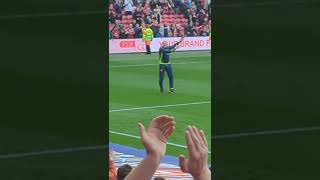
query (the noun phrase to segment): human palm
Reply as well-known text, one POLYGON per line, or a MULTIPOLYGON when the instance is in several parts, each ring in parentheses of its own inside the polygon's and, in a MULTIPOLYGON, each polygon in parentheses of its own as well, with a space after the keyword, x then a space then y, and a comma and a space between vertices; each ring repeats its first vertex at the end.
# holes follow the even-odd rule
POLYGON ((162 157, 165 155, 166 147, 166 143, 167 143, 170 136, 173 132, 175 128, 175 123, 174 118, 175 117, 162 115, 162 116, 157 117, 152 120, 147 131, 145 131, 143 124, 139 123, 140 137, 141 135, 142 142, 148 154, 153 154, 158 155, 162 157))

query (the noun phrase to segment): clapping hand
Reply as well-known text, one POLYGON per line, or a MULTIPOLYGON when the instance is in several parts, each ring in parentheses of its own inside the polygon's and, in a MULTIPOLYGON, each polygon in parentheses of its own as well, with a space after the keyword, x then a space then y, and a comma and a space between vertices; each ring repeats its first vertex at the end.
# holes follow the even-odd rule
POLYGON ((166 151, 166 143, 167 143, 170 136, 174 131, 175 129, 175 121, 174 117, 170 116, 163 115, 153 119, 150 123, 148 130, 146 132, 144 125, 141 123, 138 124, 139 126, 140 135, 144 146, 146 148, 147 154, 155 155, 160 158, 164 156, 166 151))
POLYGON ((203 131, 202 130, 198 131, 198 130, 194 125, 193 127, 189 126, 188 127, 185 133, 185 137, 189 154, 189 159, 186 159, 183 154, 179 156, 179 161, 181 170, 184 172, 190 173, 194 178, 196 180, 209 180, 211 175, 211 174, 209 170, 207 162, 208 158, 208 144, 203 131))

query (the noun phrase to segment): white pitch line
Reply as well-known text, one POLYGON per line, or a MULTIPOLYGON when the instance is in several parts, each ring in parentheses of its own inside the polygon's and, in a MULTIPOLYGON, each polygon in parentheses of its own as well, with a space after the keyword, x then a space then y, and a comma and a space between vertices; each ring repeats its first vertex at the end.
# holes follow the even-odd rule
POLYGON ((100 10, 99 10, 97 11, 84 11, 66 12, 62 12, 44 13, 27 14, 23 14, 7 15, 2 15, 0 16, 0 20, 13 19, 29 18, 42 17, 49 17, 66 16, 70 16, 87 15, 105 14, 108 12, 100 10))
POLYGON ((215 139, 225 139, 236 138, 252 136, 270 135, 287 134, 291 133, 304 132, 316 131, 320 130, 320 126, 311 126, 313 127, 295 128, 286 129, 272 130, 261 131, 244 133, 239 133, 220 135, 216 135, 211 138, 215 139))
POLYGON ((107 150, 107 146, 105 145, 100 145, 96 146, 89 146, 77 147, 60 149, 48 150, 38 151, 23 153, 16 153, 0 155, 0 159, 6 159, 19 158, 36 156, 45 155, 57 154, 66 153, 79 152, 83 151, 98 150, 103 150, 103 149, 107 150))
MULTIPOLYGON (((129 67, 139 67, 150 66, 154 66, 159 65, 159 63, 157 64, 139 64, 123 65, 119 65, 109 66, 109 68, 114 68, 129 67)), ((204 63, 208 63, 212 61, 199 61, 197 62, 182 62, 172 63, 172 65, 179 64, 193 64, 204 63)))
POLYGON ((150 109, 161 108, 170 107, 183 106, 194 105, 205 104, 209 104, 212 102, 208 101, 203 101, 205 102, 199 102, 189 103, 177 104, 165 105, 153 106, 141 107, 133 108, 119 109, 109 110, 109 113, 114 112, 130 111, 137 110, 150 109))
MULTIPOLYGON (((119 135, 133 138, 137 139, 141 139, 141 137, 125 133, 118 132, 114 131, 109 131, 110 132, 108 133, 115 134, 119 135)), ((187 146, 174 143, 168 142, 167 144, 172 146, 179 147, 186 149, 187 149, 187 146)), ((209 155, 211 152, 212 151, 208 151, 209 155)))

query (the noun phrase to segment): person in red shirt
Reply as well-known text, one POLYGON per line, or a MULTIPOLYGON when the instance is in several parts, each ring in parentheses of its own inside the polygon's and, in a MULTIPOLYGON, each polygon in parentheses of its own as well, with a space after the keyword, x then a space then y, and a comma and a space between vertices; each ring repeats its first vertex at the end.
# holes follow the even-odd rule
POLYGON ((119 31, 118 27, 115 27, 112 31, 112 37, 115 39, 119 39, 120 29, 119 31))
POLYGON ((133 27, 132 24, 129 24, 129 26, 126 30, 127 38, 129 39, 133 39, 135 36, 135 32, 133 27))
POLYGON ((143 6, 143 11, 144 15, 147 15, 145 16, 150 15, 151 11, 150 6, 146 3, 144 7, 143 6))
POLYGON ((117 176, 116 171, 117 171, 113 160, 113 156, 112 152, 109 152, 109 180, 117 180, 117 176))

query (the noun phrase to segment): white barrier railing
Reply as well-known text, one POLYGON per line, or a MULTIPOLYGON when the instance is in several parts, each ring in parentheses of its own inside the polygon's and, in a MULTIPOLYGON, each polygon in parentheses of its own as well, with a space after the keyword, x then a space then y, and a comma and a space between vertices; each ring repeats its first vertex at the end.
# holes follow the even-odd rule
MULTIPOLYGON (((110 39, 109 42, 109 52, 110 54, 119 53, 137 53, 146 52, 146 48, 145 43, 141 40, 143 39, 110 39)), ((211 50, 211 41, 208 36, 202 36, 200 37, 185 37, 179 48, 176 50, 179 51, 202 50, 211 50)), ((167 41, 170 45, 172 45, 180 40, 180 37, 175 37, 171 38, 154 38, 150 46, 152 52, 158 52, 161 45, 163 41, 167 41)))

